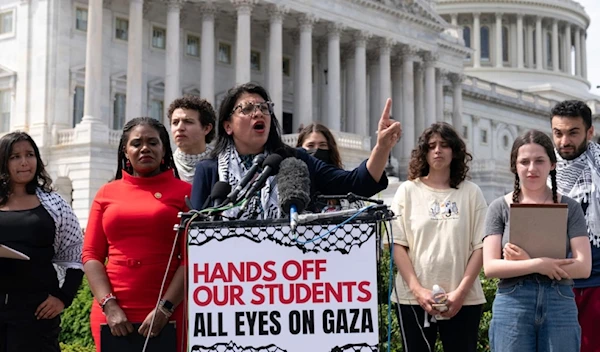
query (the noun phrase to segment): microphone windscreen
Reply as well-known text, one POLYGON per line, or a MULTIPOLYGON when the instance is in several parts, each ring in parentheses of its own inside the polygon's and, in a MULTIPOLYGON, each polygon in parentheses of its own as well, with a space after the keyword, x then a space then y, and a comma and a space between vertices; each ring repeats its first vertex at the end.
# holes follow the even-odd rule
POLYGON ((222 200, 225 199, 231 190, 231 186, 229 183, 222 181, 217 181, 219 182, 215 183, 212 189, 210 196, 213 199, 218 199, 222 200))
POLYGON ((278 172, 283 159, 279 154, 270 154, 264 161, 262 165, 263 169, 268 166, 271 168, 271 175, 277 174, 278 172))
POLYGON ((292 205, 296 206, 298 212, 302 212, 310 202, 310 177, 307 165, 304 161, 296 158, 286 158, 281 162, 279 172, 276 177, 279 196, 279 204, 284 213, 288 214, 292 205))

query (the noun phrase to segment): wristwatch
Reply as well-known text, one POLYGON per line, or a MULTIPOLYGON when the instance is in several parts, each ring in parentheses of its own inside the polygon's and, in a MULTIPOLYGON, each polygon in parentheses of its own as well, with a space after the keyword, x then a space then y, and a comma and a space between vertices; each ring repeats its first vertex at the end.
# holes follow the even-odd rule
POLYGON ((171 313, 173 313, 175 309, 175 308, 174 304, 170 301, 165 299, 163 299, 160 301, 160 305, 164 308, 171 313))

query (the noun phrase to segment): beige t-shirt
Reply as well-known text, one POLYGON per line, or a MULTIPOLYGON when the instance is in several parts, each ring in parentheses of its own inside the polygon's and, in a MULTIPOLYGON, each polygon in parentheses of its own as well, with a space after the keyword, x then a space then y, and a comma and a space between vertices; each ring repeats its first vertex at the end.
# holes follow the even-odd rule
MULTIPOLYGON (((434 284, 438 284, 447 292, 455 291, 463 278, 469 258, 474 251, 483 247, 484 226, 487 204, 479 187, 470 181, 463 181, 457 189, 434 189, 424 184, 420 179, 402 183, 395 195, 391 208, 397 216, 396 223, 398 231, 393 234, 394 243, 407 247, 407 251, 417 277, 423 287, 431 290, 434 284)), ((392 292, 392 300, 400 304, 417 305, 418 303, 399 273, 396 279, 396 288, 398 296, 392 292)), ((473 305, 482 304, 486 301, 479 278, 477 278, 465 298, 464 305, 473 305)))

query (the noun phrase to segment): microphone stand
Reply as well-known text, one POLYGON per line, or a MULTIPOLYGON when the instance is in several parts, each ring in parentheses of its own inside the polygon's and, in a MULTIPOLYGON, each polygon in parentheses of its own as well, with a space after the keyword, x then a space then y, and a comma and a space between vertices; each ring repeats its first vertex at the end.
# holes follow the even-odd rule
POLYGON ((351 192, 345 195, 323 195, 321 194, 317 196, 317 200, 325 201, 328 200, 336 200, 345 199, 349 201, 347 202, 353 203, 351 202, 361 201, 373 203, 381 205, 382 204, 384 204, 383 200, 378 199, 374 199, 357 195, 351 192))

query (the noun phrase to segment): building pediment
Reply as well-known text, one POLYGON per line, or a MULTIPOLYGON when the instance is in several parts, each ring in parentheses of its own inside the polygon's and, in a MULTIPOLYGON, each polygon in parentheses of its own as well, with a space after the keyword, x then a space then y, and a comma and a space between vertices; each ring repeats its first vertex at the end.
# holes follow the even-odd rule
POLYGON ((2 65, 0 65, 0 78, 9 77, 11 77, 16 75, 16 72, 2 65))
POLYGON ((432 0, 351 0, 366 7, 377 8, 382 11, 391 13, 415 23, 417 23, 434 29, 441 32, 449 25, 442 17, 437 14, 432 6, 432 0))

